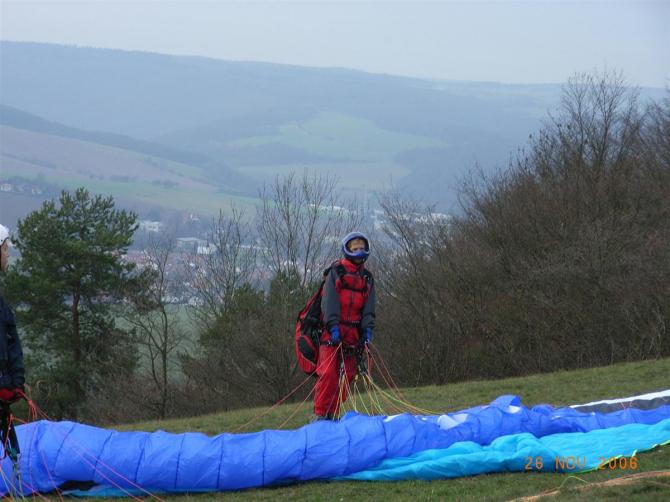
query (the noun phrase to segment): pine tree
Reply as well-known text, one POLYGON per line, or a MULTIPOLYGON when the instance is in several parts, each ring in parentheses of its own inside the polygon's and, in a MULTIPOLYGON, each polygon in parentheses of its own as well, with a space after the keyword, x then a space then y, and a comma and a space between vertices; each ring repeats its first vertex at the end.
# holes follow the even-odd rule
POLYGON ((116 209, 112 197, 94 196, 81 187, 72 193, 63 190, 58 202, 48 201, 18 224, 18 237, 14 242, 21 256, 6 278, 7 295, 17 308, 20 326, 24 329, 29 381, 41 383, 35 387, 36 396, 49 411, 59 417, 77 418, 82 404, 111 380, 122 386, 130 375, 136 362, 136 351, 130 343, 128 333, 115 324, 115 312, 120 306, 124 291, 138 283, 134 265, 125 261, 124 257, 137 227, 135 214, 116 209))

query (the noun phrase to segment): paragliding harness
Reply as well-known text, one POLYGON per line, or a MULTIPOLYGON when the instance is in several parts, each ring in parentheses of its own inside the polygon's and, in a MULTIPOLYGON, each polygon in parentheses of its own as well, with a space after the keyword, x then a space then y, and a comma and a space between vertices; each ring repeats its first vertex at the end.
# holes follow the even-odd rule
POLYGON ((9 403, 2 401, 4 402, 0 402, 0 439, 4 450, 4 454, 3 458, 9 457, 13 463, 17 463, 20 452, 20 449, 14 425, 13 415, 12 414, 9 403))
POLYGON ((8 493, 10 496, 15 495, 23 499, 23 487, 19 463, 20 448, 14 424, 13 416, 9 402, 0 401, 0 439, 4 451, 3 458, 9 457, 12 464, 14 476, 16 480, 16 485, 13 489, 9 486, 10 489, 8 493))
POLYGON ((361 340, 362 341, 355 346, 343 346, 342 349, 339 371, 341 377, 345 371, 345 364, 344 362, 345 358, 354 357, 356 358, 356 375, 365 376, 368 372, 367 347, 367 343, 361 340))
MULTIPOLYGON (((316 376, 316 372, 320 342, 320 338, 325 328, 321 306, 321 301, 323 294, 323 290, 328 273, 333 269, 337 275, 337 279, 341 279, 347 272, 344 266, 340 263, 335 263, 324 270, 323 278, 316 292, 311 296, 306 305, 298 314, 295 335, 295 350, 298 360, 298 364, 304 373, 316 376)), ((343 348, 343 351, 354 351, 360 364, 364 347, 360 346, 343 348)), ((372 274, 367 270, 363 270, 363 275, 369 284, 373 282, 372 274)))

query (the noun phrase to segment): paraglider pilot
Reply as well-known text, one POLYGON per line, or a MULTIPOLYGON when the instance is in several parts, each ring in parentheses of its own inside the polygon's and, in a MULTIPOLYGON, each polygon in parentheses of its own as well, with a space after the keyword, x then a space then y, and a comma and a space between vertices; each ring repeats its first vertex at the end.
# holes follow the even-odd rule
MULTIPOLYGON (((24 390, 25 374, 22 349, 18 335, 14 313, 0 294, 0 418, 2 422, 0 430, 6 455, 14 456, 18 454, 18 446, 10 417, 9 405, 24 397, 24 390), (12 451, 8 451, 8 439, 12 451)), ((0 224, 0 270, 3 274, 7 271, 10 240, 8 228, 0 224)))
MULTIPOLYGON (((22 397, 25 378, 22 347, 18 335, 14 313, 0 294, 0 401, 13 402, 22 397)), ((10 241, 8 228, 0 224, 0 270, 3 274, 7 271, 10 241)))
POLYGON ((350 232, 342 241, 343 258, 334 263, 326 277, 321 304, 325 329, 321 337, 316 373, 317 377, 314 401, 314 420, 331 419, 337 416, 340 404, 346 399, 346 389, 356 373, 358 364, 357 355, 363 345, 372 342, 375 319, 375 293, 372 275, 365 267, 365 263, 370 253, 369 239, 361 232, 350 232), (347 383, 340 388, 340 372, 343 372, 347 383))

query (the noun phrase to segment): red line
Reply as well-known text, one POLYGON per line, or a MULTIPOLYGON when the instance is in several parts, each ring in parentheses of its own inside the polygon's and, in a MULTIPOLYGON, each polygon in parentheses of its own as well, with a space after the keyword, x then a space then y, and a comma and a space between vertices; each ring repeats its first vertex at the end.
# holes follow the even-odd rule
POLYGON ((406 401, 406 399, 393 379, 391 373, 382 357, 380 351, 376 347, 372 346, 376 353, 375 358, 381 363, 380 368, 380 374, 384 377, 381 367, 385 370, 390 380, 390 384, 385 378, 386 383, 389 384, 390 388, 396 391, 399 397, 406 401))
MULTIPOLYGON (((66 434, 64 441, 69 440, 85 454, 97 460, 97 462, 124 481, 143 492, 159 501, 165 502, 164 499, 157 496, 136 483, 127 478, 118 472, 112 467, 108 465, 99 458, 71 439, 66 434)), ((87 461, 93 468, 95 472, 99 473, 103 477, 109 481, 112 485, 128 494, 131 497, 137 500, 143 500, 134 496, 122 487, 111 480, 99 469, 94 465, 91 464, 87 461)), ((54 423, 54 421, 45 413, 36 406, 36 410, 46 419, 54 423)), ((86 461, 81 454, 81 458, 86 461)))
POLYGON ((238 432, 257 421, 257 420, 266 415, 279 406, 302 387, 307 382, 312 379, 312 375, 308 375, 301 383, 286 395, 269 408, 260 413, 254 417, 252 417, 249 421, 234 429, 230 432, 238 432))
POLYGON ((306 397, 296 408, 289 416, 278 428, 278 429, 282 429, 297 413, 314 392, 315 388, 313 387, 309 394, 306 397))

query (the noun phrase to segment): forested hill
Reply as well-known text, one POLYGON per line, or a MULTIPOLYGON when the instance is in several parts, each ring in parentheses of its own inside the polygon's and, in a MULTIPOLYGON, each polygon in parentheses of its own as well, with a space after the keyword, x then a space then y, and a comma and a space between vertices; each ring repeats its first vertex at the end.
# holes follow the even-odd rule
POLYGON ((292 169, 320 169, 339 174, 344 187, 378 190, 392 182, 398 186, 412 188, 419 196, 443 203, 445 190, 454 186, 458 177, 478 162, 485 170, 505 165, 510 156, 540 125, 541 119, 558 103, 559 85, 525 85, 419 80, 340 69, 312 68, 253 62, 236 62, 138 52, 1 41, 1 104, 82 130, 103 131, 162 145, 210 159, 210 171, 222 165, 261 182, 292 169))
POLYGON ((46 44, 2 42, 3 103, 55 121, 81 128, 121 133, 140 138, 149 139, 227 119, 237 119, 236 131, 231 131, 228 137, 241 137, 256 133, 267 133, 268 129, 291 120, 301 120, 325 110, 348 114, 371 120, 386 129, 442 139, 456 126, 458 130, 471 129, 513 135, 514 131, 534 126, 557 94, 557 86, 505 86, 494 84, 460 83, 442 83, 338 69, 324 69, 262 63, 226 61, 104 49, 82 48, 46 44))

